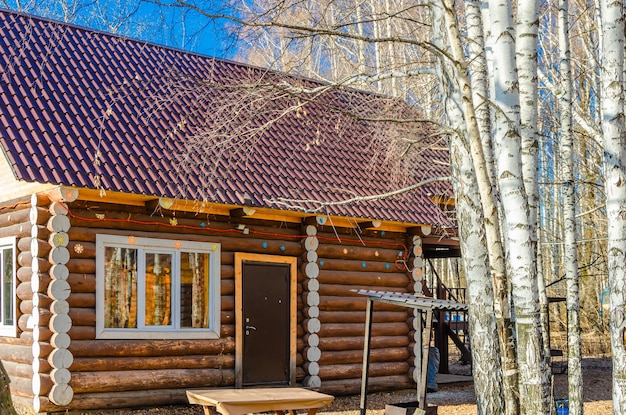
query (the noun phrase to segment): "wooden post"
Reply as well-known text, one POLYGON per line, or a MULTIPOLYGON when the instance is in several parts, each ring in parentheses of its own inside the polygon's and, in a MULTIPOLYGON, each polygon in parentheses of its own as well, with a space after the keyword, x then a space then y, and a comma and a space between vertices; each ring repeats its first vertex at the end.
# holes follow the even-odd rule
POLYGON ((366 306, 365 336, 363 358, 363 363, 361 387, 360 410, 360 415, 365 415, 367 402, 367 389, 370 353, 371 336, 373 307, 373 300, 369 298, 368 299, 366 306))
POLYGON ((422 361, 420 371, 421 379, 420 384, 420 388, 418 392, 419 400, 419 409, 426 409, 427 377, 430 343, 432 324, 432 317, 433 313, 431 308, 426 311, 426 318, 424 330, 422 338, 423 338, 422 347, 422 361))

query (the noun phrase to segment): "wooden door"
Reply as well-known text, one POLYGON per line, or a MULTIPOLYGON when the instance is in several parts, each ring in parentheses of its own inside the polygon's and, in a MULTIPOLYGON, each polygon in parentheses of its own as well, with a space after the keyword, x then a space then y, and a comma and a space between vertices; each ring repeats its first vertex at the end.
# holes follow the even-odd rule
POLYGON ((237 340, 236 367, 237 383, 239 387, 257 385, 293 385, 295 381, 295 272, 296 260, 289 258, 241 254, 236 257, 236 289, 239 300, 237 306, 237 340))

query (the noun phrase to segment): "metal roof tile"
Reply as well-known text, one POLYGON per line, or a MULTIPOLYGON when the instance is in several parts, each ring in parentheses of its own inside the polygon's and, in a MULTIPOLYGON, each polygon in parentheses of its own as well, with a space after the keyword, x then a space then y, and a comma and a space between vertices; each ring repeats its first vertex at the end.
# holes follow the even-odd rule
MULTIPOLYGON (((218 159, 215 172, 205 171, 206 162, 216 157, 208 147, 206 155, 189 157, 198 166, 181 170, 177 158, 192 134, 205 131, 211 121, 203 115, 216 109, 215 105, 234 96, 231 92, 205 87, 168 97, 163 94, 176 90, 175 82, 192 86, 184 77, 205 78, 227 83, 243 82, 261 74, 279 77, 265 70, 126 39, 17 13, 0 10, 0 26, 9 29, 0 33, 0 60, 14 59, 15 64, 5 72, 0 88, 0 125, 5 131, 0 141, 17 177, 24 180, 50 181, 59 184, 93 187, 91 176, 101 173, 103 185, 110 190, 187 198, 211 195, 214 202, 239 204, 237 194, 250 193, 260 203, 276 197, 341 200, 351 193, 368 194, 385 191, 392 185, 393 165, 380 163, 373 169, 369 167, 377 147, 369 145, 372 134, 365 123, 351 121, 339 112, 330 114, 324 105, 308 102, 305 115, 285 117, 256 139, 259 144, 249 149, 245 163, 237 164, 227 158, 218 159), (97 147, 101 150, 99 167, 93 160, 97 147), (183 117, 188 124, 183 131, 176 126, 183 117), (24 43, 29 30, 37 34, 24 43)), ((446 221, 424 194, 416 191, 414 196, 335 207, 329 210, 345 216, 368 217, 419 223, 437 223, 446 221)), ((414 157, 421 168, 413 171, 407 182, 419 181, 422 174, 447 175, 447 167, 432 163, 433 158, 446 162, 447 152, 427 149, 414 157)), ((349 105, 370 106, 377 98, 354 90, 333 91, 322 98, 340 107, 349 105)), ((259 126, 291 103, 269 100, 276 107, 260 110, 251 124, 259 126)), ((428 188, 449 191, 449 187, 441 185, 428 188)))

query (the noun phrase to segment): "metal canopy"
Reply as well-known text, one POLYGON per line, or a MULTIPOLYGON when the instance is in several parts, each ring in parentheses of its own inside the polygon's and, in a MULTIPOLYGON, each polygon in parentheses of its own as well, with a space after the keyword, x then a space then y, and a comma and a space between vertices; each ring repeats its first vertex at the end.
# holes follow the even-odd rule
POLYGON ((456 302, 428 297, 420 296, 408 293, 388 292, 368 290, 351 290, 361 295, 365 295, 374 301, 382 302, 423 310, 436 310, 459 311, 468 311, 468 305, 456 302))
POLYGON ((426 314, 424 321, 420 318, 418 326, 421 333, 421 348, 422 352, 420 374, 420 382, 417 382, 417 389, 419 408, 423 411, 426 406, 426 383, 428 359, 431 335, 433 310, 462 311, 469 310, 466 304, 405 293, 362 290, 350 290, 356 293, 367 296, 365 330, 360 408, 360 414, 365 415, 367 403, 367 389, 370 354, 373 306, 373 301, 382 302, 412 308, 426 314), (425 339, 423 333, 427 334, 425 339))

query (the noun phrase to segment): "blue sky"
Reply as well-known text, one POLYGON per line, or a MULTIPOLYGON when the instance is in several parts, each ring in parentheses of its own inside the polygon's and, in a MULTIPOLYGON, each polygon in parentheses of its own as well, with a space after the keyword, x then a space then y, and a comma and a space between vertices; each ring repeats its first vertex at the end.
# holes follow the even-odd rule
MULTIPOLYGON (((159 6, 149 1, 139 0, 34 0, 24 5, 22 11, 49 18, 68 21, 75 24, 178 48, 213 56, 228 58, 233 56, 232 40, 229 36, 224 21, 212 21, 195 11, 175 7, 159 6), (63 8, 63 4, 71 6, 63 8), (66 10, 73 10, 69 14, 66 10)), ((17 0, 1 0, 0 5, 15 10, 19 9, 17 0)), ((209 5, 200 1, 203 8, 214 7, 209 5)))

